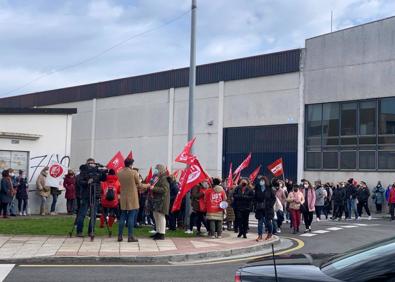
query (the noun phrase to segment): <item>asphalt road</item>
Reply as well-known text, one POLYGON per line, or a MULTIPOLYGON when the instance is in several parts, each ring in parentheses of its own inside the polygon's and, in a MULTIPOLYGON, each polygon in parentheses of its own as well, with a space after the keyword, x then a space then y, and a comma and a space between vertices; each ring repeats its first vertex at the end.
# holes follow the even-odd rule
MULTIPOLYGON (((235 271, 240 267, 244 265, 246 261, 228 261, 222 263, 202 264, 187 266, 176 266, 172 265, 160 266, 151 265, 139 266, 102 266, 98 265, 84 266, 80 265, 72 266, 49 266, 45 265, 29 266, 15 266, 8 276, 5 281, 55 281, 59 282, 64 281, 155 281, 186 281, 190 282, 201 281, 233 281, 235 271)), ((288 227, 284 226, 282 235, 299 239, 304 242, 303 248, 294 251, 293 253, 307 253, 319 255, 323 254, 342 253, 348 250, 373 242, 378 241, 395 236, 395 223, 388 220, 379 219, 369 221, 365 220, 359 221, 342 222, 322 221, 313 223, 313 231, 317 232, 309 238, 302 234, 296 235, 290 234, 288 227)), ((251 237, 255 229, 253 226, 251 229, 251 237)))

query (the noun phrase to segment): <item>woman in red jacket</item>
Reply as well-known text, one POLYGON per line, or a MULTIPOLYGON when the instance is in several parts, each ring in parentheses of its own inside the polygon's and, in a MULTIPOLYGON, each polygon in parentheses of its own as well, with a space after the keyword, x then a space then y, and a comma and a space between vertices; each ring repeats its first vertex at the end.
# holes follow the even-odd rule
POLYGON ((114 170, 110 169, 105 182, 101 182, 101 203, 103 211, 100 218, 100 228, 104 228, 105 218, 109 217, 108 222, 108 226, 111 228, 115 220, 118 211, 118 207, 120 191, 120 184, 114 170))
POLYGON ((224 215, 224 210, 220 207, 220 203, 227 200, 226 194, 224 190, 221 186, 218 185, 213 188, 208 189, 205 196, 207 213, 206 217, 209 222, 209 230, 210 228, 209 236, 214 239, 215 238, 221 238, 222 232, 222 227, 224 215))
POLYGON ((63 185, 66 191, 65 196, 65 197, 67 201, 67 214, 72 215, 75 209, 76 191, 76 179, 73 170, 68 170, 68 173, 65 175, 63 185))

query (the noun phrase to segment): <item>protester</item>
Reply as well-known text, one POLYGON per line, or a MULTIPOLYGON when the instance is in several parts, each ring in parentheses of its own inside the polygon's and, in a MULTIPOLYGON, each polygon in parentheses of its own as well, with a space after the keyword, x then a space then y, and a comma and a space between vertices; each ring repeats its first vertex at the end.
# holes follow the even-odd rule
POLYGON ((326 183, 324 186, 327 196, 325 198, 323 211, 326 217, 327 220, 328 218, 328 216, 331 212, 333 216, 332 209, 332 204, 333 200, 332 200, 334 185, 333 183, 326 183))
POLYGON ((36 181, 37 191, 38 192, 41 199, 40 210, 40 215, 44 216, 47 212, 46 202, 50 194, 50 187, 46 186, 46 178, 48 174, 49 168, 50 167, 45 167, 41 172, 36 181))
POLYGON ((128 233, 128 242, 137 242, 138 240, 133 236, 133 232, 135 220, 139 208, 138 189, 145 189, 150 186, 147 184, 142 184, 139 178, 138 171, 133 170, 133 166, 134 160, 127 158, 124 162, 124 167, 118 174, 118 179, 120 183, 120 206, 121 212, 118 229, 118 240, 119 242, 123 241, 123 230, 125 225, 125 221, 127 221, 128 233))
POLYGON ((265 240, 271 239, 273 232, 273 226, 272 222, 274 215, 274 211, 273 207, 276 201, 276 197, 274 192, 267 177, 265 176, 258 176, 255 182, 255 192, 254 196, 255 206, 255 217, 258 221, 258 236, 256 240, 257 242, 263 240, 263 235, 264 229, 263 227, 264 225, 268 232, 265 240))
POLYGON ((167 179, 167 174, 165 165, 157 164, 153 172, 154 177, 158 179, 155 184, 152 188, 151 187, 153 196, 153 213, 155 221, 156 230, 156 234, 151 237, 155 240, 165 240, 166 224, 166 217, 169 213, 170 205, 170 190, 169 183, 167 179))
POLYGON ((380 181, 378 181, 377 186, 373 189, 372 194, 372 198, 374 201, 376 207, 376 211, 378 214, 382 213, 382 208, 385 201, 385 190, 380 181))
MULTIPOLYGON (((316 181, 315 190, 316 199, 315 204, 316 216, 318 223, 321 219, 321 215, 324 210, 325 203, 325 199, 328 197, 327 192, 323 186, 321 185, 321 181, 316 181)), ((326 214, 325 215, 327 220, 328 215, 326 214)))
POLYGON ((0 217, 2 213, 3 214, 3 218, 8 218, 8 207, 11 202, 12 202, 14 195, 14 190, 11 178, 9 174, 9 170, 3 170, 2 173, 1 185, 0 194, 0 204, 1 202, 0 211, 0 217))
POLYGON ((240 182, 240 186, 236 187, 233 195, 234 199, 234 207, 239 230, 238 237, 244 236, 242 238, 247 238, 248 225, 249 219, 249 215, 251 211, 254 198, 254 191, 253 191, 248 178, 243 178, 240 182))
POLYGON ((25 216, 27 215, 28 195, 28 183, 27 179, 24 175, 24 171, 23 170, 19 170, 19 174, 17 178, 16 179, 16 198, 18 201, 18 205, 19 215, 21 216, 25 216))
POLYGON ((197 230, 197 234, 198 236, 202 235, 201 228, 202 223, 206 228, 206 230, 210 230, 205 219, 206 211, 206 205, 205 194, 209 186, 209 184, 205 181, 193 187, 190 194, 190 198, 191 202, 192 212, 190 216, 190 223, 189 230, 186 231, 187 234, 193 234, 193 227, 196 226, 197 230))
MULTIPOLYGON (((174 175, 170 175, 172 176, 167 177, 170 187, 170 210, 174 203, 176 197, 179 191, 178 185, 176 179, 174 175)), ((178 210, 177 212, 173 212, 169 211, 168 221, 169 223, 169 230, 171 231, 175 231, 177 227, 177 218, 178 210)))
POLYGON ((346 188, 347 208, 347 215, 349 220, 351 220, 352 214, 353 210, 354 212, 356 221, 358 219, 357 202, 357 192, 358 192, 354 182, 354 180, 355 179, 351 178, 347 181, 346 188))
POLYGON ((228 206, 226 210, 226 217, 225 219, 228 232, 229 231, 234 231, 237 233, 238 231, 236 226, 235 225, 235 213, 233 207, 233 194, 235 189, 234 185, 233 187, 227 187, 226 193, 228 206))
MULTIPOLYGON (((305 233, 307 232, 311 232, 311 226, 315 209, 316 199, 316 194, 314 189, 310 182, 308 180, 304 180, 303 182, 303 186, 304 202, 301 207, 305 225, 306 228, 305 233)), ((321 185, 321 181, 317 181, 316 183, 317 185, 321 185)))
MULTIPOLYGON (((332 219, 340 221, 345 210, 346 200, 346 195, 345 184, 346 183, 342 182, 333 190, 333 194, 334 210, 333 214, 332 219)), ((346 214, 345 217, 346 219, 346 214)))
POLYGON ((280 233, 281 233, 281 227, 284 220, 284 207, 280 200, 276 197, 276 200, 273 209, 274 209, 273 228, 273 234, 280 233))
POLYGON ((114 170, 110 169, 107 176, 106 175, 106 180, 101 183, 101 199, 102 213, 100 217, 100 228, 104 228, 104 224, 107 223, 109 228, 112 228, 114 222, 117 217, 118 211, 119 200, 120 188, 120 184, 114 170), (108 221, 107 219, 108 216, 108 221))
POLYGON ((394 182, 391 189, 390 190, 389 195, 388 202, 390 206, 390 208, 391 220, 395 220, 395 213, 394 215, 395 207, 395 182, 394 182))
POLYGON ((290 213, 292 218, 292 222, 293 234, 295 234, 299 232, 299 228, 301 219, 301 207, 304 203, 304 197, 303 193, 299 191, 299 186, 296 184, 293 185, 293 190, 288 195, 287 201, 290 203, 289 206, 290 213))
POLYGON ((359 218, 360 217, 362 216, 362 209, 364 208, 366 212, 368 215, 368 219, 371 220, 371 214, 368 205, 368 200, 370 196, 370 191, 368 187, 367 186, 366 182, 362 181, 361 180, 360 186, 357 192, 357 198, 358 202, 357 206, 359 218))
POLYGON ((205 194, 205 199, 207 210, 207 217, 209 228, 209 235, 212 239, 217 238, 222 238, 222 227, 224 216, 224 210, 220 207, 220 203, 227 200, 226 194, 223 188, 219 185, 215 185, 213 188, 209 188, 205 194))
POLYGON ((15 216, 17 215, 17 202, 16 195, 17 179, 14 169, 10 168, 8 169, 11 182, 13 189, 13 195, 12 200, 8 206, 9 211, 9 215, 14 217, 15 216))
POLYGON ((51 209, 50 210, 50 215, 57 215, 56 210, 56 206, 58 198, 61 193, 60 189, 57 187, 50 187, 50 193, 52 197, 51 209))
POLYGON ((73 170, 70 169, 66 175, 65 174, 63 185, 66 191, 65 193, 66 203, 67 212, 70 216, 71 215, 73 214, 75 209, 76 195, 76 178, 73 170))

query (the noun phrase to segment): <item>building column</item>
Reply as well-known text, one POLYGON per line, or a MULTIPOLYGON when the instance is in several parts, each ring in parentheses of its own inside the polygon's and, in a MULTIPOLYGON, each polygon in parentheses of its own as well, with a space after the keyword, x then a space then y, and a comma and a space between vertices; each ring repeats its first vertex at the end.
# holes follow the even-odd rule
POLYGON ((96 99, 95 97, 92 101, 92 117, 91 132, 91 136, 90 153, 90 157, 93 158, 94 158, 95 146, 95 133, 96 115, 96 99))
POLYGON ((298 136, 297 159, 297 184, 304 176, 304 139, 304 128, 305 116, 304 93, 304 67, 305 51, 302 49, 300 61, 299 82, 299 113, 298 132, 298 136))
POLYGON ((65 147, 64 156, 66 156, 70 157, 71 153, 71 142, 72 124, 72 115, 67 115, 66 118, 66 134, 65 147))
POLYGON ((217 137, 218 135, 217 144, 217 176, 223 177, 222 176, 223 152, 223 128, 224 122, 223 118, 224 114, 224 81, 220 81, 218 85, 219 85, 218 90, 219 88, 218 101, 218 120, 217 137))
POLYGON ((170 87, 169 92, 169 106, 168 135, 168 155, 167 166, 170 172, 172 171, 173 157, 173 142, 174 122, 174 115, 175 89, 170 87))

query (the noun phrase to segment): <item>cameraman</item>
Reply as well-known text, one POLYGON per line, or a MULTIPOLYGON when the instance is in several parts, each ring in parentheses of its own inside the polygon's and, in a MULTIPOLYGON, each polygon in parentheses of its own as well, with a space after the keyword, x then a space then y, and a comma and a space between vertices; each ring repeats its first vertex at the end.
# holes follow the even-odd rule
POLYGON ((80 174, 78 178, 78 185, 80 189, 80 208, 78 212, 77 219, 77 237, 83 237, 83 228, 84 220, 89 208, 93 208, 93 212, 91 209, 91 217, 89 222, 88 233, 89 236, 93 236, 94 227, 96 220, 96 215, 100 200, 100 182, 105 181, 106 177, 105 172, 98 169, 98 166, 93 158, 89 158, 86 162, 86 164, 80 167, 80 174))

